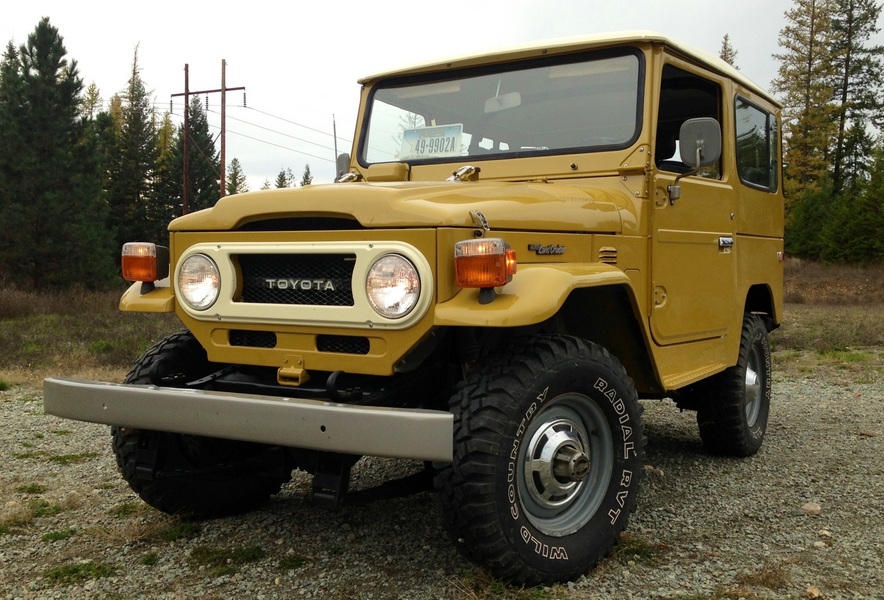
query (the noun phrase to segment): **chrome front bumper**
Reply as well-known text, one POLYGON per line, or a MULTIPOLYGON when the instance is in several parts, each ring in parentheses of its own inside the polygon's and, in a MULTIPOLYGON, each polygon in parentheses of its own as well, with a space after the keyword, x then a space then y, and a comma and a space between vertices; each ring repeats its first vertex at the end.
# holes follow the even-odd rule
POLYGON ((452 460, 453 434, 453 416, 447 412, 434 410, 355 406, 327 401, 137 385, 116 384, 63 378, 44 379, 44 409, 46 413, 76 420, 143 429, 173 432, 351 454, 447 462, 452 460))

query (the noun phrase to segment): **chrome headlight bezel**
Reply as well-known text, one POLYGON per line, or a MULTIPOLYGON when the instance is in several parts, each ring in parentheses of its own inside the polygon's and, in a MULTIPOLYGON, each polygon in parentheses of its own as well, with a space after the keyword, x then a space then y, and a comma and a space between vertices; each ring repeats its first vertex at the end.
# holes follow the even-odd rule
POLYGON ((398 253, 388 253, 376 259, 366 273, 365 282, 366 295, 373 310, 379 315, 387 319, 401 319, 411 313, 420 302, 422 286, 420 272, 411 260, 398 253))
POLYGON ((180 297, 193 311, 205 311, 212 307, 220 296, 221 282, 220 270, 214 260, 205 254, 198 253, 189 256, 181 262, 178 268, 176 280, 177 284, 177 291, 180 297))

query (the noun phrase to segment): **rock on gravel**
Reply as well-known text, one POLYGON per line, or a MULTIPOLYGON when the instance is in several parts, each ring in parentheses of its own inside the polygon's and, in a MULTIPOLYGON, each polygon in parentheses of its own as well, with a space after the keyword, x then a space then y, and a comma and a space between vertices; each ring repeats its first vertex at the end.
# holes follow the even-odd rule
MULTIPOLYGON (((179 522, 144 505, 118 476, 107 427, 58 419, 43 413, 40 390, 19 387, 0 393, 0 571, 0 599, 55 598, 492 598, 501 589, 457 554, 443 533, 430 491, 327 512, 305 503, 310 478, 299 474, 262 509, 239 517, 193 523, 179 522)), ((617 551, 579 581, 534 592, 506 591, 512 597, 617 599, 630 598, 862 599, 884 599, 884 392, 880 354, 874 366, 860 371, 807 372, 792 378, 777 376, 768 432, 762 452, 748 459, 712 457, 702 450, 693 413, 678 412, 670 402, 644 401, 648 440, 646 476, 640 504, 617 551)), ((360 490, 421 469, 413 462, 364 459, 354 468, 352 486, 360 490)))

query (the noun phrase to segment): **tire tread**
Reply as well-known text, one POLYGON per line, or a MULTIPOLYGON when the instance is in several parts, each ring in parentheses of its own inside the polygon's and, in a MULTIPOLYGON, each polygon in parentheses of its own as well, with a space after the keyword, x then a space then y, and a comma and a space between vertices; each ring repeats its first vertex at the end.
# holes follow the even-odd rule
MULTIPOLYGON (((567 574, 553 573, 526 564, 507 542, 499 520, 499 507, 485 499, 491 498, 495 484, 495 465, 499 452, 497 440, 504 436, 506 425, 518 411, 519 403, 510 390, 526 389, 529 382, 557 365, 574 357, 591 360, 614 372, 632 387, 632 382, 622 365, 601 346, 568 336, 550 335, 523 341, 508 348, 497 357, 472 370, 456 390, 450 401, 450 407, 455 416, 454 444, 457 462, 437 466, 438 474, 435 480, 443 523, 457 548, 467 559, 485 566, 497 577, 519 584, 532 585, 576 578, 595 565, 579 565, 567 574)), ((611 537, 606 543, 613 548, 627 523, 628 515, 635 507, 635 494, 631 494, 624 509, 627 517, 620 520, 610 533, 611 537)), ((637 445, 638 457, 642 459, 645 439, 643 429, 637 445)), ((637 412, 641 415, 642 405, 636 402, 637 412)))

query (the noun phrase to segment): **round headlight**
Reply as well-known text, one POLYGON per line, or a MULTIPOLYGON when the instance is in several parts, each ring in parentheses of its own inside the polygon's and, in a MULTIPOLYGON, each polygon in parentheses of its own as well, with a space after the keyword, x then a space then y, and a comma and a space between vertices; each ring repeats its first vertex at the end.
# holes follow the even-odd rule
POLYGON ((420 296, 421 286, 420 278, 416 267, 406 258, 397 254, 388 254, 378 259, 369 270, 366 280, 366 291, 370 302, 375 311, 381 316, 392 319, 400 318, 408 314, 416 305, 420 296))
POLYGON ((183 300, 194 310, 205 310, 211 307, 217 299, 220 291, 220 274, 217 266, 213 260, 204 254, 194 254, 186 259, 181 265, 178 272, 178 290, 183 300))

